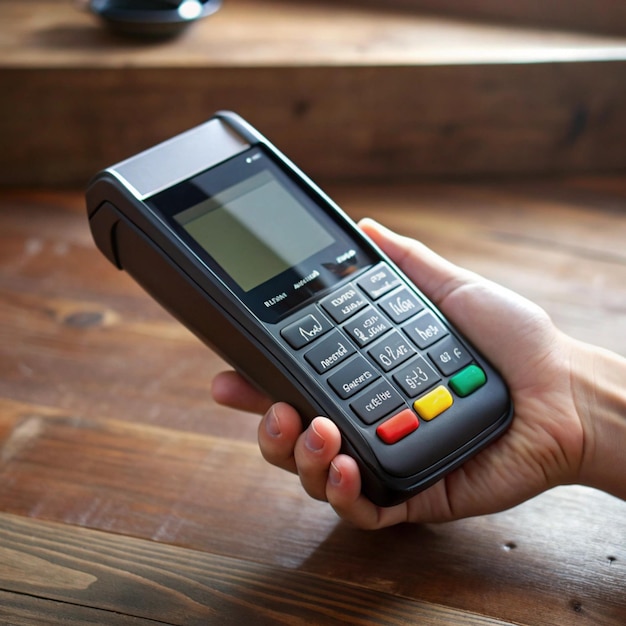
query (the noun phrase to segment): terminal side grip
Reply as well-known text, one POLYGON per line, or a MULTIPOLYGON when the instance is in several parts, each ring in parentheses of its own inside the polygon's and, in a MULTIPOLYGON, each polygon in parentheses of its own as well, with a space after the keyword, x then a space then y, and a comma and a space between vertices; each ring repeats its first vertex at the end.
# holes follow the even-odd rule
POLYGON ((113 247, 118 266, 126 271, 158 302, 201 340, 215 351, 253 384, 274 399, 281 399, 293 405, 305 419, 311 419, 318 413, 304 395, 299 392, 295 382, 287 378, 286 374, 261 349, 221 308, 212 302, 209 295, 201 292, 189 276, 183 271, 139 230, 121 216, 114 229, 113 247))

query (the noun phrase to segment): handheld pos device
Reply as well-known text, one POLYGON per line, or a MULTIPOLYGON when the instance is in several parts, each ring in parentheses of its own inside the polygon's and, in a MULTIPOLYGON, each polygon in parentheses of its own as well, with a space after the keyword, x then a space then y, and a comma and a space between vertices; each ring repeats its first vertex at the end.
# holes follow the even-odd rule
POLYGON ((156 300, 245 377, 275 399, 291 403, 307 423, 318 414, 330 417, 341 431, 344 451, 355 458, 360 468, 364 494, 377 504, 386 506, 403 501, 443 477, 504 432, 512 419, 512 406, 506 386, 496 371, 459 333, 416 287, 307 176, 256 130, 234 113, 220 112, 205 123, 96 174, 86 193, 90 227, 97 246, 111 262, 128 273, 156 300))

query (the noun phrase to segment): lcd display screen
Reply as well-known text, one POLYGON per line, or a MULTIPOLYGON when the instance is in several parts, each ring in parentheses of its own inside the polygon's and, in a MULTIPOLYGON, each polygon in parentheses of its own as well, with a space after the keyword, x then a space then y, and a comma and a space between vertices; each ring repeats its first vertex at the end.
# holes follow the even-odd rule
POLYGON ((238 183, 175 215, 175 219, 203 249, 207 251, 241 288, 247 292, 332 245, 335 241, 331 234, 321 226, 289 191, 283 187, 270 171, 263 170, 243 181, 238 183))

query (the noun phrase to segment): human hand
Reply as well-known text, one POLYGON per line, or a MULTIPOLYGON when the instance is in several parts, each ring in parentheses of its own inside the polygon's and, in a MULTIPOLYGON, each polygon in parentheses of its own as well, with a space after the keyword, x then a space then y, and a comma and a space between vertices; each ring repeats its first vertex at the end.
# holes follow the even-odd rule
POLYGON ((369 220, 363 220, 361 227, 443 312, 450 320, 498 369, 509 385, 515 408, 515 416, 511 427, 501 438, 431 487, 401 504, 386 508, 376 506, 362 495, 359 471, 355 461, 341 452, 341 435, 329 418, 317 417, 303 433, 299 414, 285 403, 274 404, 232 371, 218 375, 213 384, 213 395, 217 401, 232 407, 265 414, 259 428, 259 442, 262 453, 270 463, 299 474, 303 487, 312 497, 328 501, 341 517, 363 528, 378 528, 402 522, 444 521, 506 509, 558 484, 579 482, 583 457, 586 424, 577 404, 577 395, 572 387, 574 354, 582 349, 579 344, 559 331, 541 308, 512 292, 448 262, 414 240, 399 236, 369 220))

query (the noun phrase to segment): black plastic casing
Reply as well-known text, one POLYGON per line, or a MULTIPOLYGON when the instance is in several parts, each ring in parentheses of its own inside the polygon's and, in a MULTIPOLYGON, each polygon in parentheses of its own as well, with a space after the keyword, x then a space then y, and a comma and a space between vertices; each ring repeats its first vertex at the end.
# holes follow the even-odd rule
MULTIPOLYGON (((160 162, 144 174, 150 181, 143 190, 131 185, 122 173, 129 172, 141 182, 143 173, 136 174, 137 167, 154 164, 154 152, 143 153, 99 173, 91 182, 86 193, 89 224, 96 245, 112 263, 129 274, 168 311, 251 382, 274 399, 287 402, 296 408, 306 424, 317 415, 328 415, 342 431, 343 450, 355 458, 360 468, 363 493, 378 505, 389 506, 403 501, 432 484, 463 463, 503 433, 510 425, 513 409, 505 384, 489 363, 474 350, 398 269, 317 186, 255 129, 233 112, 218 112, 208 123, 218 121, 234 142, 231 151, 259 146, 314 198, 321 210, 331 215, 371 259, 386 262, 429 307, 436 316, 472 353, 475 360, 487 374, 487 383, 478 391, 456 403, 447 418, 439 417, 419 429, 417 434, 424 434, 422 448, 401 441, 390 447, 375 436, 373 429, 364 430, 347 408, 347 402, 339 402, 321 376, 317 375, 281 338, 280 329, 312 307, 329 292, 319 293, 275 324, 261 321, 237 296, 171 229, 167 222, 147 204, 149 196, 180 180, 199 174, 206 165, 217 166, 223 156, 219 151, 205 162, 202 157, 189 157, 189 171, 185 166, 185 151, 179 149, 175 138, 150 150, 162 148, 163 157, 173 163, 174 173, 164 162, 165 187, 158 185, 160 162), (408 474, 401 467, 420 468, 408 474)), ((185 132, 181 145, 193 145, 198 154, 214 152, 213 135, 206 135, 206 125, 185 132)))

